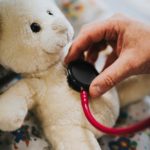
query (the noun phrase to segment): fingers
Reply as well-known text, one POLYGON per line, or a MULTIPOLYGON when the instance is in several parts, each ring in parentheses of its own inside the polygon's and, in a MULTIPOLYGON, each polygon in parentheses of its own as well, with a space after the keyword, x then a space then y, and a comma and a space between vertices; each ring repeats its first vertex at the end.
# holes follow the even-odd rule
POLYGON ((110 66, 105 70, 98 76, 95 78, 91 84, 90 89, 90 94, 92 97, 96 97, 101 95, 106 92, 106 91, 110 89, 117 83, 122 80, 131 75, 131 70, 133 74, 134 70, 130 64, 128 60, 132 60, 133 59, 128 59, 128 56, 125 54, 124 54, 122 55, 110 66))
POLYGON ((111 51, 113 52, 109 55, 108 56, 106 60, 106 62, 103 68, 103 70, 109 66, 114 62, 115 62, 115 61, 118 57, 115 51, 111 51))
POLYGON ((102 41, 103 40, 111 40, 111 38, 117 38, 113 36, 116 35, 116 31, 117 33, 114 23, 116 22, 104 21, 106 22, 99 23, 95 23, 88 25, 89 26, 83 28, 76 39, 74 41, 66 58, 65 59, 65 63, 69 63, 69 62, 78 58, 79 58, 82 53, 87 50, 94 44, 102 41))
POLYGON ((106 41, 102 41, 102 42, 97 43, 91 46, 88 50, 88 52, 85 60, 92 64, 94 64, 98 57, 99 53, 99 52, 105 49, 106 49, 107 45, 106 41))

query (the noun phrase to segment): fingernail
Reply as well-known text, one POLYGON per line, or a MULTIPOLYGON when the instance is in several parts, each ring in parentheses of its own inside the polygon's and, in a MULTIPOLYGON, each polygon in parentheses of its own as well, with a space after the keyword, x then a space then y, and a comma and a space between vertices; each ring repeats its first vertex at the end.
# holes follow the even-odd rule
POLYGON ((92 87, 91 90, 92 91, 91 94, 92 97, 97 97, 101 95, 102 93, 102 92, 101 88, 97 85, 96 85, 92 87))

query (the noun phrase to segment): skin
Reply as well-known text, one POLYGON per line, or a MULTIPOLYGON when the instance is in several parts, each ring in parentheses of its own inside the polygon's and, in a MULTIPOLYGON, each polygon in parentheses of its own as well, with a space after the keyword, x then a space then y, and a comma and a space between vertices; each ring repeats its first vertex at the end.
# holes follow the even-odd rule
POLYGON ((67 64, 72 61, 81 57, 85 51, 87 51, 86 60, 92 63, 96 61, 99 52, 105 49, 108 44, 113 48, 113 52, 108 56, 103 72, 92 81, 90 88, 90 95, 93 97, 97 97, 101 95, 110 89, 115 85, 124 79, 132 75, 145 74, 150 74, 150 26, 137 21, 120 14, 117 14, 106 20, 102 22, 94 22, 83 26, 80 32, 77 37, 74 41, 65 59, 65 63, 67 64))

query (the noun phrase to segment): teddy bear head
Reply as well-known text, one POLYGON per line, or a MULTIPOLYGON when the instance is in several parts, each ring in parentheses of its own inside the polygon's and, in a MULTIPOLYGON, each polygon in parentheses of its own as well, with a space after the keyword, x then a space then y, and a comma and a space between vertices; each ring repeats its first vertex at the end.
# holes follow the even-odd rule
POLYGON ((0 63, 5 67, 14 71, 18 73, 34 73, 45 70, 51 66, 59 60, 62 54, 63 49, 68 42, 72 39, 73 35, 73 28, 61 12, 54 3, 53 0, 0 0, 0 63))

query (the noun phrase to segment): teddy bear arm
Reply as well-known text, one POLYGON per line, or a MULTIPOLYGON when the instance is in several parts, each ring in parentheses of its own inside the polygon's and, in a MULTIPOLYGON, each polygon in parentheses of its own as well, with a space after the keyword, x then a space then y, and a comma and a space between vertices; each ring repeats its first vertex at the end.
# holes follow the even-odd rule
POLYGON ((12 131, 17 129, 21 126, 28 111, 28 110, 33 104, 32 95, 33 97, 34 92, 30 90, 27 84, 22 80, 23 81, 20 81, 15 85, 10 88, 0 96, 0 129, 4 131, 12 131))
POLYGON ((96 138, 92 132, 86 128, 83 128, 79 126, 68 126, 60 127, 56 126, 48 128, 50 127, 45 128, 45 133, 47 138, 50 143, 52 143, 52 149, 55 150, 101 150, 100 145, 98 143, 96 138))
POLYGON ((120 83, 117 87, 118 92, 120 100, 120 102, 121 106, 125 106, 131 103, 135 102, 139 100, 143 97, 149 94, 150 94, 150 75, 140 75, 138 76, 130 77, 130 78, 120 83))

